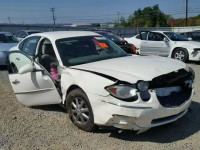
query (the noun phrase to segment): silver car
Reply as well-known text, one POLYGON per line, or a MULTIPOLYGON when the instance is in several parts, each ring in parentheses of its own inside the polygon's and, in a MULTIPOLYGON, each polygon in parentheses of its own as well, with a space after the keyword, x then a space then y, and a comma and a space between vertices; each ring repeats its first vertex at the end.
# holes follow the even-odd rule
POLYGON ((15 36, 8 32, 0 32, 0 66, 6 65, 7 54, 10 49, 14 46, 16 46, 19 42, 19 41, 15 36))

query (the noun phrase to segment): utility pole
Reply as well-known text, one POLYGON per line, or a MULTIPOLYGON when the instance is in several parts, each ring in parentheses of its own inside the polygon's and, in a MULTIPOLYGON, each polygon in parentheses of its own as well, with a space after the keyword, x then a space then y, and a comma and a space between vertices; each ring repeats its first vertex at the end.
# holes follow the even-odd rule
POLYGON ((8 17, 9 24, 11 24, 11 20, 9 19, 12 17, 8 17))
POLYGON ((120 22, 120 12, 117 13, 118 17, 118 25, 120 22))
POLYGON ((52 11, 53 23, 53 32, 55 29, 55 21, 56 19, 54 14, 55 10, 55 8, 50 8, 51 13, 52 11))
POLYGON ((188 26, 188 0, 186 0, 186 26, 188 26))

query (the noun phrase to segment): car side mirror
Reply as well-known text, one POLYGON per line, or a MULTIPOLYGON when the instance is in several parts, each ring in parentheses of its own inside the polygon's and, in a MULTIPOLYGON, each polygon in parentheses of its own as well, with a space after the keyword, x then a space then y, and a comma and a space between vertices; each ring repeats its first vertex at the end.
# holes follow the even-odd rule
POLYGON ((20 74, 24 74, 29 72, 33 72, 35 68, 36 67, 32 64, 27 64, 25 65, 21 68, 20 68, 18 73, 20 74))
POLYGON ((44 70, 40 69, 35 69, 37 68, 33 65, 35 64, 27 64, 25 65, 21 68, 20 68, 18 73, 20 74, 24 74, 30 72, 36 72, 41 71, 43 74, 44 70))
POLYGON ((192 41, 192 38, 190 37, 187 39, 190 41, 192 41))
POLYGON ((163 40, 163 41, 168 42, 169 41, 165 36, 163 40))

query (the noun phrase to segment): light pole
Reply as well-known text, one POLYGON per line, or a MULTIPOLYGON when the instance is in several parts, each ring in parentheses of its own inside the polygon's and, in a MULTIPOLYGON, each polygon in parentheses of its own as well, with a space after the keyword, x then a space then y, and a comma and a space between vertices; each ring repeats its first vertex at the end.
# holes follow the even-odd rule
POLYGON ((186 26, 188 26, 188 0, 186 0, 186 26))
POLYGON ((55 21, 56 19, 54 14, 55 10, 55 8, 50 8, 51 13, 52 11, 53 23, 53 32, 55 29, 55 21))

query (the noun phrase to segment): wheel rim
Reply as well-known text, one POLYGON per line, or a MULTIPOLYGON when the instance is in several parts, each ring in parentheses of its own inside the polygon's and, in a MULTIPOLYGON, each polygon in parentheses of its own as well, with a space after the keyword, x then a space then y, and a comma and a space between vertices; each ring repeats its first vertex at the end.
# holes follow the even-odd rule
POLYGON ((175 59, 177 59, 183 61, 185 58, 185 53, 182 51, 177 51, 175 54, 175 59))
POLYGON ((70 113, 73 120, 74 121, 81 125, 84 125, 88 123, 86 122, 88 122, 90 118, 89 117, 89 109, 87 105, 82 98, 78 97, 76 97, 72 100, 71 105, 71 113, 70 113))

